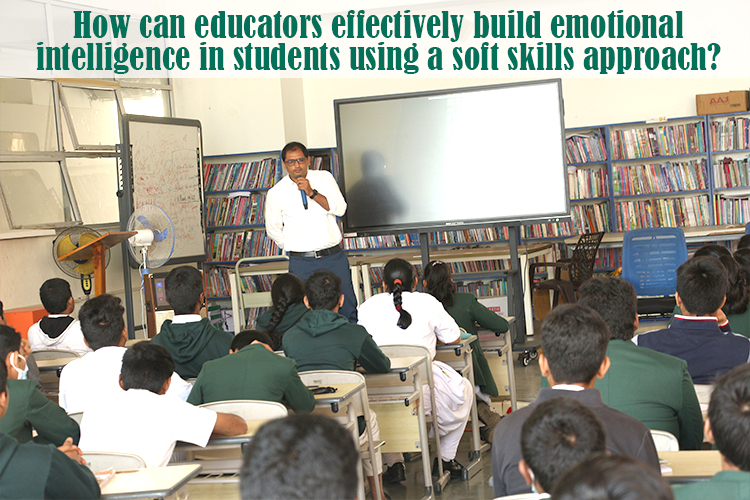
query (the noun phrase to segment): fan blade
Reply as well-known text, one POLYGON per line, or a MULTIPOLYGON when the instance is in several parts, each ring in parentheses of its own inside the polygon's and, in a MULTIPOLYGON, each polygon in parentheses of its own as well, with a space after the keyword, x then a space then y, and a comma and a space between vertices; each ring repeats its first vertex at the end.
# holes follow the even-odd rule
POLYGON ((137 220, 147 229, 154 231, 153 227, 149 220, 144 216, 137 216, 137 220))
POLYGON ((166 229, 162 231, 154 231, 154 241, 161 241, 167 238, 169 234, 169 231, 170 230, 166 229))
POLYGON ((68 254, 78 247, 73 243, 70 235, 67 235, 61 239, 58 244, 57 251, 57 256, 58 258, 68 254))
POLYGON ((93 258, 85 261, 77 266, 72 270, 79 273, 82 275, 87 276, 93 274, 95 269, 94 262, 93 258))
POLYGON ((78 247, 84 246, 92 241, 96 240, 99 236, 93 233, 87 232, 83 233, 79 236, 78 244, 78 247))

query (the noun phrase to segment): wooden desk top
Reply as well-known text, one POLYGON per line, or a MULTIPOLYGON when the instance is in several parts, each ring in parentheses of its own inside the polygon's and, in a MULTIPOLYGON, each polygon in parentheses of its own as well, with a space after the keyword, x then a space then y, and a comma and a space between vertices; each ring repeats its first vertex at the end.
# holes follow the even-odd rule
MULTIPOLYGON (((442 250, 430 251, 430 258, 448 261, 458 259, 458 260, 490 258, 508 258, 510 254, 510 249, 508 244, 502 244, 500 245, 488 246, 477 248, 462 248, 454 250, 442 250)), ((410 249, 400 250, 394 249, 394 253, 380 253, 376 255, 350 256, 350 265, 361 265, 365 264, 374 265, 382 265, 394 258, 401 258, 408 261, 421 261, 421 255, 419 249, 410 249)), ((538 252, 544 252, 548 250, 553 246, 552 243, 538 243, 527 246, 523 246, 519 245, 518 250, 520 254, 532 255, 538 252)))
MULTIPOLYGON (((404 373, 409 371, 415 368, 424 361, 423 357, 416 356, 412 357, 391 357, 391 368, 390 373, 404 373)), ((376 374, 370 374, 373 375, 378 375, 376 374)))
POLYGON ((318 394, 313 397, 315 397, 316 405, 339 403, 349 398, 354 394, 364 388, 364 383, 349 383, 347 384, 326 384, 326 385, 337 388, 337 392, 328 394, 318 394))
POLYGON ((459 349, 462 350, 469 346, 470 343, 477 339, 477 335, 472 335, 465 339, 460 339, 459 342, 452 344, 441 344, 439 342, 436 346, 436 351, 447 351, 459 349))
POLYGON ((102 499, 111 500, 145 498, 165 498, 177 491, 200 472, 202 466, 197 464, 147 468, 118 472, 102 489, 102 499))
POLYGON ((711 477, 721 470, 721 459, 718 450, 691 450, 687 451, 667 452, 658 452, 659 458, 666 461, 662 464, 672 469, 672 472, 662 474, 671 482, 683 482, 706 479, 711 477))
POLYGON ((56 370, 65 366, 70 362, 77 359, 81 359, 82 358, 71 357, 66 358, 57 358, 49 359, 35 360, 38 367, 40 371, 52 371, 56 370))
MULTIPOLYGON (((693 243, 705 241, 722 241, 739 239, 745 232, 745 225, 728 225, 724 226, 709 226, 687 227, 682 227, 687 243, 693 243)), ((601 242, 600 247, 604 248, 621 247, 625 232, 606 232, 601 242)), ((580 235, 564 239, 566 244, 573 245, 577 243, 580 235)))

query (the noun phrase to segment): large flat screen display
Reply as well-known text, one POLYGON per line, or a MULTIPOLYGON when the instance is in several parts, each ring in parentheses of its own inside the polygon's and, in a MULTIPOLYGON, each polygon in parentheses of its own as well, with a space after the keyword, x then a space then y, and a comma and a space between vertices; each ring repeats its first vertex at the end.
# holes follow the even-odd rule
POLYGON ((520 223, 569 218, 569 205, 564 149, 563 105, 560 80, 541 81, 395 95, 338 100, 334 101, 338 151, 342 175, 341 186, 348 204, 344 224, 346 233, 374 234, 443 229, 482 225, 520 223))

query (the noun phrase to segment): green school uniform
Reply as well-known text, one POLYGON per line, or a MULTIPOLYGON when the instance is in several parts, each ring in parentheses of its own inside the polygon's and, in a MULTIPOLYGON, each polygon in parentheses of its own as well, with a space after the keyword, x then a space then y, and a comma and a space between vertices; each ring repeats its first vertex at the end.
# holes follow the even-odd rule
POLYGON ((173 324, 171 320, 167 320, 163 323, 159 334, 154 337, 151 342, 161 345, 168 349, 172 355, 175 363, 175 371, 184 379, 197 377, 204 363, 208 361, 228 355, 233 336, 229 333, 214 327, 206 317, 196 322, 173 324))
POLYGON ((673 491, 675 496, 675 500, 701 500, 710 499, 733 500, 746 500, 750 498, 750 472, 738 471, 721 471, 707 481, 701 481, 683 485, 673 485, 673 491))

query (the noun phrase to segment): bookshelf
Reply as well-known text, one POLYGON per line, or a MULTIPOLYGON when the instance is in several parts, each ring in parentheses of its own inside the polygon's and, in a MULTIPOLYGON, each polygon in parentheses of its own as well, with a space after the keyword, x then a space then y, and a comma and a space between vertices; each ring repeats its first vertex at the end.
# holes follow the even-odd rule
POLYGON ((750 111, 743 114, 727 114, 708 116, 711 147, 710 151, 713 174, 713 208, 716 224, 741 224, 750 222, 750 176, 748 172, 750 153, 750 111))

